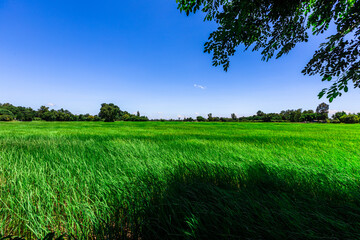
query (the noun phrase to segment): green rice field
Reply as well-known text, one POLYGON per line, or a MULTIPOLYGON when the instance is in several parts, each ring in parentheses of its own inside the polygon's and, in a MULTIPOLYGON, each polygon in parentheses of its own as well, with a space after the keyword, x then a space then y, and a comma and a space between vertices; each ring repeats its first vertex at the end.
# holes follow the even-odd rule
POLYGON ((95 122, 10 122, 0 124, 0 235, 15 235, 30 239, 43 238, 48 232, 55 232, 57 236, 65 233, 78 239, 360 239, 360 125, 326 124, 258 123, 195 123, 173 122, 117 122, 113 123, 95 122))

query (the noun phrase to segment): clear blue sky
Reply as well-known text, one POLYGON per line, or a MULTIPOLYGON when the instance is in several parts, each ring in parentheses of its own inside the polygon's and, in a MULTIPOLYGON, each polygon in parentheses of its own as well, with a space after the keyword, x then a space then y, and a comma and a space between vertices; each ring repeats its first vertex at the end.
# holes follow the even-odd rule
MULTIPOLYGON (((204 22, 201 14, 188 17, 178 12, 175 0, 146 0, 130 1, 108 0, 97 1, 81 0, 0 0, 0 101, 36 108, 47 104, 56 109, 63 107, 75 113, 86 113, 97 114, 102 102, 113 102, 129 112, 140 112, 154 118, 205 115, 210 112, 219 116, 230 116, 234 111, 238 116, 254 114, 259 109, 265 112, 278 112, 284 109, 315 109, 317 105, 326 99, 318 100, 317 93, 329 84, 321 82, 319 77, 302 76, 301 71, 321 41, 321 38, 312 39, 309 43, 300 45, 288 55, 280 59, 262 63, 260 53, 238 51, 237 55, 231 59, 231 65, 228 73, 211 65, 211 55, 203 53, 203 46, 209 35, 216 27, 215 23, 204 22)), ((350 89, 349 93, 331 103, 329 109, 360 112, 360 90, 350 89)))

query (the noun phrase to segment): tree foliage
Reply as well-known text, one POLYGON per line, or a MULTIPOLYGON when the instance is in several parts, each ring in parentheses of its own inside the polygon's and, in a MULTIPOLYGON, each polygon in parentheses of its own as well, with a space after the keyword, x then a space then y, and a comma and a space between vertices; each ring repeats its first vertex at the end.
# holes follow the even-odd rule
POLYGON ((121 112, 120 108, 112 103, 108 104, 105 103, 101 104, 101 108, 99 114, 98 114, 100 118, 103 118, 105 122, 114 122, 120 116, 121 112))
POLYGON ((201 116, 197 116, 196 118, 198 122, 203 122, 207 120, 205 118, 201 116))
POLYGON ((6 121, 3 119, 11 119, 9 120, 5 120, 8 121, 15 119, 21 121, 32 121, 35 116, 36 112, 32 108, 28 108, 20 106, 17 107, 9 103, 3 103, 5 104, 0 104, 0 115, 5 115, 10 117, 2 117, 3 121, 6 121))
POLYGON ((6 115, 14 117, 14 114, 10 111, 4 108, 0 108, 0 115, 6 115))
POLYGON ((52 109, 48 109, 50 107, 42 106, 37 110, 21 106, 15 106, 9 103, 0 104, 0 121, 13 121, 11 120, 24 121, 40 120, 51 121, 102 121, 100 120, 110 121, 112 116, 107 116, 108 112, 107 112, 110 108, 110 115, 111 113, 111 109, 115 109, 115 117, 112 121, 118 120, 129 121, 148 121, 149 119, 145 116, 140 116, 140 112, 138 110, 137 115, 131 114, 125 111, 121 111, 119 107, 113 104, 103 104, 100 111, 101 117, 96 115, 84 114, 79 114, 79 115, 71 113, 70 111, 62 108, 58 110, 52 109))
POLYGON ((360 47, 360 0, 354 0, 226 0, 177 0, 179 10, 184 12, 188 15, 202 10, 205 14, 205 21, 215 21, 218 25, 217 30, 211 33, 208 40, 205 44, 205 52, 213 54, 213 66, 222 65, 225 71, 229 69, 230 57, 234 55, 239 44, 245 46, 245 50, 261 51, 262 59, 267 61, 273 57, 279 58, 290 51, 299 43, 308 41, 309 34, 318 35, 327 31, 332 23, 336 26, 336 33, 326 38, 326 42, 322 43, 302 72, 307 75, 314 75, 318 74, 322 77, 322 81, 328 81, 332 83, 330 87, 324 89, 319 93, 319 97, 326 95, 330 102, 335 98, 348 90, 349 83, 353 84, 355 88, 360 88, 360 61, 359 57, 360 47))
MULTIPOLYGON (((211 113, 208 114, 208 118, 206 120, 204 117, 198 116, 196 120, 199 122, 207 121, 210 122, 330 122, 329 118, 328 117, 329 107, 326 103, 322 103, 317 106, 316 112, 313 110, 311 110, 293 109, 284 110, 279 113, 266 113, 260 110, 256 112, 256 114, 251 116, 245 117, 241 117, 237 118, 235 114, 236 113, 232 113, 230 118, 228 117, 219 117, 215 116, 211 113)), ((332 122, 340 122, 340 120, 334 117, 333 118, 332 122)), ((190 121, 186 117, 183 121, 190 121)), ((338 114, 335 115, 338 116, 338 114)))
POLYGON ((347 115, 347 113, 343 111, 339 112, 337 112, 331 117, 334 119, 340 120, 341 117, 345 115, 347 115))
POLYGON ((316 110, 316 112, 318 116, 318 120, 326 120, 328 117, 329 109, 329 105, 325 103, 320 103, 322 104, 319 104, 316 110))
POLYGON ((341 117, 340 118, 340 122, 347 123, 359 123, 360 121, 360 117, 358 115, 352 114, 348 114, 350 115, 344 115, 341 117))

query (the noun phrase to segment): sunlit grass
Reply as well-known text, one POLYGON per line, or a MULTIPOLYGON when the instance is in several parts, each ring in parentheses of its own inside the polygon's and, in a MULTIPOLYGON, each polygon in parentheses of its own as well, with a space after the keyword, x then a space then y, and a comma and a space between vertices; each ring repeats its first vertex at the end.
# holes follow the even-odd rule
POLYGON ((360 125, 303 124, 273 123, 193 123, 161 122, 119 122, 113 123, 91 122, 56 123, 38 122, 26 123, 13 122, 0 124, 0 233, 25 236, 31 238, 40 237, 51 231, 71 234, 80 238, 114 238, 118 236, 133 238, 140 236, 144 239, 163 238, 226 238, 317 239, 353 239, 360 238, 360 192, 359 188, 360 166, 360 125))

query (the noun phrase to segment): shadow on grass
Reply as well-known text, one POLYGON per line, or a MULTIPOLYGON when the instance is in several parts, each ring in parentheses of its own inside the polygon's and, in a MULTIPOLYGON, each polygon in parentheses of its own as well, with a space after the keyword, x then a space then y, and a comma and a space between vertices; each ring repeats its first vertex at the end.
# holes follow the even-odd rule
POLYGON ((133 198, 137 206, 134 212, 119 211, 110 222, 116 222, 114 218, 124 220, 117 224, 107 224, 108 228, 104 238, 109 239, 250 239, 360 239, 360 206, 358 186, 341 186, 345 189, 342 193, 329 185, 337 183, 330 178, 318 176, 310 181, 317 181, 313 185, 302 182, 296 182, 295 173, 287 170, 285 174, 257 163, 240 175, 233 170, 222 167, 206 165, 182 166, 175 172, 171 176, 166 187, 153 190, 154 194, 146 200, 143 193, 145 189, 139 191, 139 195, 133 198))
MULTIPOLYGON (((113 205, 113 214, 94 226, 94 230, 92 236, 80 236, 80 239, 255 239, 360 239, 360 210, 359 183, 355 180, 342 182, 334 177, 323 174, 308 173, 297 170, 283 169, 258 163, 254 163, 245 169, 234 166, 225 166, 213 163, 193 163, 182 164, 165 179, 160 180, 149 173, 143 176, 137 190, 129 185, 130 198, 125 200, 117 199, 115 192, 119 190, 114 188, 114 199, 108 199, 113 205)), ((55 239, 54 233, 48 235, 43 239, 50 240, 55 239)), ((77 239, 64 235, 56 239, 77 239)), ((21 239, 8 237, 3 239, 21 239)))

